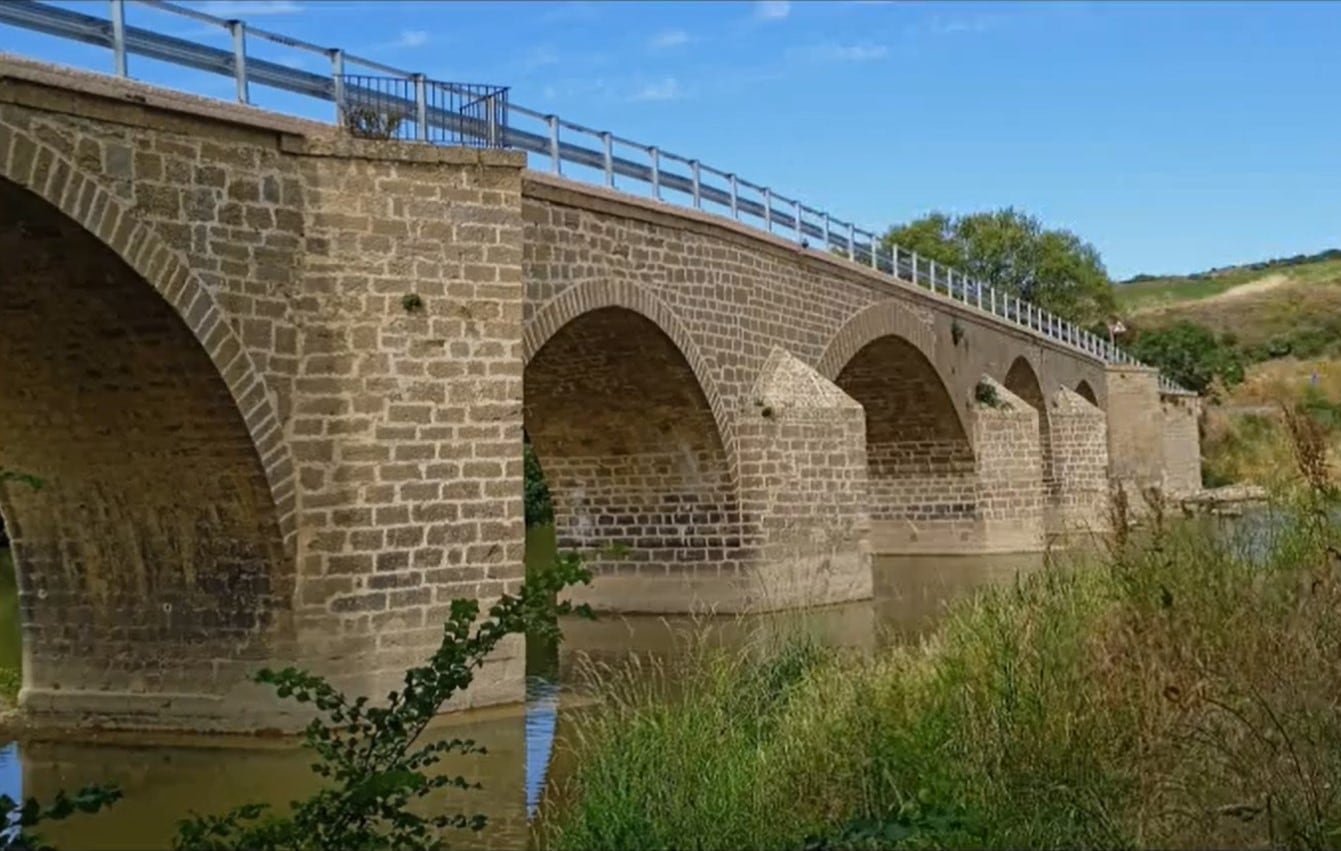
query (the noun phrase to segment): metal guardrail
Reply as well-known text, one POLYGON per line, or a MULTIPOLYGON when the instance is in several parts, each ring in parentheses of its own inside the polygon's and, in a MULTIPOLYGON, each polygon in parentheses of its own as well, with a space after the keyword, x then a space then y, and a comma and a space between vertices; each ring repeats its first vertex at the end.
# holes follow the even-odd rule
MULTIPOLYGON (((1110 341, 1025 301, 897 245, 884 245, 877 234, 737 176, 688 158, 520 106, 507 104, 507 89, 430 81, 418 74, 258 28, 159 0, 108 0, 109 17, 102 18, 32 0, 0 1, 0 24, 7 24, 111 49, 115 75, 129 77, 128 56, 134 54, 235 79, 237 101, 250 104, 250 85, 257 84, 334 103, 336 122, 346 124, 353 109, 392 110, 403 117, 394 130, 396 137, 516 148, 544 157, 553 173, 562 175, 566 164, 597 169, 605 186, 616 189, 618 177, 647 184, 653 197, 719 213, 809 246, 814 239, 820 248, 969 305, 1107 363, 1140 365, 1138 361, 1110 341), (128 1, 221 28, 231 35, 231 51, 126 24, 128 1), (329 75, 317 74, 247 55, 249 37, 326 57, 332 67, 329 75), (380 77, 346 74, 347 64, 380 72, 380 77), (536 132, 510 125, 516 117, 536 123, 536 132), (569 140, 573 137, 595 141, 594 148, 569 140)), ((1160 389, 1166 393, 1195 395, 1161 374, 1160 389)))

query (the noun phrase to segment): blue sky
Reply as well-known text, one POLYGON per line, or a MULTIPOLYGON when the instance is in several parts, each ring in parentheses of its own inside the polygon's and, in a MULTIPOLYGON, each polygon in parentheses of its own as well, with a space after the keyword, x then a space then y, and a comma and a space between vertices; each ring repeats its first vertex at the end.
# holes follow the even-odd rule
MULTIPOLYGON (((229 0, 188 6, 446 80, 508 84, 513 102, 704 162, 871 229, 939 209, 956 214, 1014 204, 1095 243, 1116 278, 1142 272, 1178 272, 1341 246, 1341 2, 1080 2, 1006 3, 815 0, 808 2, 339 2, 331 0, 229 0)), ((101 71, 111 69, 108 51, 0 26, 0 49, 101 71)), ((132 76, 225 98, 232 92, 228 79, 187 72, 131 57, 132 76)), ((208 27, 131 4, 128 23, 225 46, 226 38, 208 27)), ((328 118, 332 107, 257 89, 258 104, 328 118)), ((252 41, 256 53, 318 72, 329 66, 322 57, 252 41)), ((104 16, 105 2, 58 3, 104 16)))

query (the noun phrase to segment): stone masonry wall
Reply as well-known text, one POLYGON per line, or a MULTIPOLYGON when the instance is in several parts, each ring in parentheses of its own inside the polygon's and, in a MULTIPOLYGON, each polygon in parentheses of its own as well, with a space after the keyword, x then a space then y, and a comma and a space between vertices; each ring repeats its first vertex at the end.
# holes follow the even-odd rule
POLYGON ((525 424, 554 499, 556 531, 560 547, 584 550, 598 579, 575 594, 593 605, 624 610, 667 611, 665 588, 708 568, 714 575, 735 573, 741 568, 740 515, 733 476, 712 412, 689 366, 672 341, 649 320, 626 308, 608 307, 589 312, 564 326, 535 353, 525 371, 525 424), (621 544, 627 551, 602 554, 599 548, 621 544))
POLYGON ((1122 488, 1134 510, 1140 511, 1144 505, 1142 492, 1145 488, 1163 485, 1163 430, 1164 420, 1160 406, 1157 371, 1151 368, 1131 365, 1108 365, 1106 378, 1110 477, 1114 484, 1122 488))
POLYGON ((261 663, 292 651, 293 564, 285 556, 273 500, 244 422, 210 360, 165 301, 116 255, 58 210, 12 183, 0 180, 0 361, 7 365, 0 386, 0 466, 40 476, 40 490, 10 483, 0 501, 20 571, 26 705, 33 710, 80 695, 89 709, 106 693, 156 692, 170 706, 176 696, 230 687, 228 665, 261 663))
POLYGON ((1059 498, 1059 484, 1055 468, 1054 451, 1047 400, 1034 369, 1025 358, 1020 357, 1013 362, 1002 383, 1011 392, 1035 408, 1038 414, 1039 441, 1045 493, 1050 506, 1056 506, 1059 498))
MULTIPOLYGON (((578 315, 562 307, 574 292, 618 292, 626 299, 657 305, 656 324, 673 337, 690 362, 717 421, 730 464, 739 462, 734 446, 736 424, 751 415, 749 394, 773 348, 785 349, 832 382, 866 345, 891 336, 904 339, 933 365, 951 409, 963 423, 971 417, 973 388, 980 375, 1004 376, 1017 358, 1027 359, 1041 386, 1077 386, 1082 380, 1103 388, 1103 366, 1023 332, 1009 329, 964 306, 779 237, 770 237, 723 219, 529 172, 523 184, 524 251, 527 337, 541 324, 550 335, 557 321, 578 315)), ((904 515, 943 518, 919 523, 923 540, 911 541, 914 551, 925 548, 930 526, 953 526, 946 535, 937 530, 935 547, 980 548, 980 526, 968 505, 972 474, 967 445, 901 436, 900 442, 881 440, 868 415, 874 544, 879 551, 899 551, 908 536, 882 536, 881 524, 894 523, 913 536, 912 520, 879 520, 883 509, 903 504, 904 515)))
POLYGON ((738 420, 742 503, 746 540, 755 554, 754 565, 737 594, 730 597, 730 610, 766 610, 870 598, 872 589, 869 554, 863 540, 869 530, 864 413, 859 404, 789 353, 777 348, 769 358, 751 395, 752 408, 738 420))
POLYGON ((973 386, 981 374, 1001 377, 1021 354, 1031 362, 1043 386, 1074 386, 1083 379, 1101 385, 1103 366, 1024 331, 1008 328, 974 309, 837 258, 816 248, 802 249, 788 236, 771 236, 719 217, 528 171, 523 179, 525 315, 529 325, 570 288, 613 286, 639 290, 662 305, 694 343, 702 359, 694 368, 715 409, 730 420, 747 410, 749 392, 774 347, 782 347, 832 381, 870 335, 834 363, 822 363, 827 352, 841 345, 855 326, 892 319, 876 336, 898 335, 915 342, 939 373, 961 420, 967 422, 973 386))
POLYGON ((1160 404, 1163 421, 1163 449, 1164 491, 1171 496, 1187 496, 1202 489, 1199 424, 1200 402, 1197 397, 1161 394, 1160 404))
POLYGON ((864 407, 866 417, 872 519, 932 521, 973 514, 973 453, 953 405, 933 367, 911 344, 896 337, 884 337, 861 349, 841 372, 835 383, 864 407))
MULTIPOLYGON (((520 218, 520 157, 400 144, 306 140, 289 144, 305 189, 306 246, 302 296, 290 303, 299 346, 291 442, 302 486, 300 524, 312 537, 302 557, 298 623, 307 652, 319 650, 361 690, 380 694, 397 686, 405 667, 423 660, 437 645, 453 598, 490 600, 515 587, 522 577, 524 549, 522 490, 520 218)), ((457 705, 519 698, 524 666, 521 639, 510 642, 457 705)))
POLYGON ((1106 417, 1103 411, 1077 393, 1066 388, 1059 388, 1051 399, 1050 412, 1054 466, 1057 483, 1057 500, 1049 506, 1048 531, 1062 534, 1105 531, 1109 525, 1108 444, 1106 417))
MULTIPOLYGON (((332 138, 330 128, 130 83, 5 60, 0 72, 0 177, 40 196, 115 252, 176 316, 216 372, 256 453, 283 546, 270 563, 271 587, 292 576, 292 652, 272 648, 272 662, 294 659, 336 676, 339 685, 377 695, 396 685, 405 665, 436 645, 449 599, 459 595, 488 600, 520 579, 523 543, 521 492, 521 155, 332 138)), ((182 683, 171 714, 159 711, 159 682, 103 683, 94 698, 63 690, 64 707, 47 706, 49 717, 94 708, 113 723, 152 716, 164 725, 247 727, 296 721, 260 701, 244 680, 256 664, 220 657, 211 678, 182 683)), ((521 697, 520 642, 510 644, 457 705, 521 697)), ((213 496, 182 488, 178 513, 218 536, 213 496)), ((82 531, 52 527, 45 551, 78 546, 82 531)), ((22 601, 25 618, 40 621, 43 599, 22 601)), ((20 550, 19 575, 49 568, 26 563, 20 550)), ((200 552, 226 544, 221 536, 200 552)))
POLYGON ((1042 478, 1042 455, 1039 443, 1038 410, 987 376, 981 380, 991 388, 996 398, 994 402, 976 401, 973 423, 974 444, 977 454, 978 508, 983 549, 1001 551, 1027 551, 1039 548, 1043 535, 1043 514, 1045 495, 1042 478))

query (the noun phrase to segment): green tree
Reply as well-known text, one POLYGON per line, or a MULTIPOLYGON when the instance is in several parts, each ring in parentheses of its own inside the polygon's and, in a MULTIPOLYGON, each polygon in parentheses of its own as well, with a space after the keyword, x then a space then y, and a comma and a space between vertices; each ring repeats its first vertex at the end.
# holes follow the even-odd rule
POLYGON ((1217 378, 1227 388, 1242 381, 1244 376, 1242 360, 1238 350, 1223 338, 1218 338, 1211 329, 1187 320, 1183 320, 1168 326, 1146 330, 1138 330, 1127 348, 1130 353, 1143 362, 1156 367, 1187 389, 1203 394, 1217 378))
POLYGON ((553 522, 553 506, 550 492, 538 459, 528 437, 524 437, 524 496, 525 522, 528 527, 547 524, 553 522))
POLYGON ((1096 248, 1068 230, 1045 228, 1037 218, 1011 207, 956 217, 934 212, 908 223, 892 227, 881 237, 885 248, 895 245, 954 268, 980 281, 1038 305, 1065 319, 1090 326, 1112 314, 1115 304, 1111 281, 1096 248))

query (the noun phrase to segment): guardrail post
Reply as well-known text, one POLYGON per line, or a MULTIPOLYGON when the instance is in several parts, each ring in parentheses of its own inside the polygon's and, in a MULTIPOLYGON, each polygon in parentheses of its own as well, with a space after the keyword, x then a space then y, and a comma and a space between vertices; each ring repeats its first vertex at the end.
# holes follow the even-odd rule
POLYGON ((124 0, 110 0, 110 15, 112 26, 114 72, 118 77, 128 77, 125 35, 125 17, 124 0))
POLYGON ((489 147, 498 147, 498 132, 499 128, 498 124, 496 104, 496 95, 491 93, 486 98, 485 103, 487 142, 489 147))
POLYGON ((848 259, 855 262, 855 223, 849 223, 848 242, 848 259))
POLYGON ((990 311, 993 315, 997 315, 997 300, 995 288, 989 288, 989 297, 990 311))
POLYGON ((914 285, 918 285, 917 275, 918 277, 918 256, 916 251, 910 250, 911 281, 914 285))
POLYGON ((732 173, 728 177, 730 193, 730 211, 733 218, 739 220, 738 195, 738 182, 736 174, 732 173))
POLYGON ((607 187, 614 188, 613 152, 612 147, 613 143, 610 131, 601 131, 600 136, 602 141, 603 151, 603 170, 607 187))
POLYGON ((804 242, 804 232, 802 220, 802 206, 799 201, 793 201, 794 209, 794 220, 796 235, 799 244, 804 242))
POLYGON ((771 191, 767 186, 762 189, 764 212, 764 219, 766 230, 772 234, 772 210, 771 191))
POLYGON ((701 209, 701 181, 700 164, 696 159, 690 161, 692 184, 692 194, 693 206, 697 209, 701 209))
POLYGON ((983 287, 981 281, 970 279, 974 287, 976 296, 976 307, 981 310, 983 307, 983 287))
POLYGON ((412 79, 414 84, 416 108, 416 138, 420 141, 427 141, 427 85, 425 76, 421 73, 414 73, 412 79))
POLYGON ((648 150, 650 162, 651 180, 653 193, 653 197, 658 200, 661 200, 660 184, 659 161, 659 149, 655 146, 650 146, 648 150))
POLYGON ((823 251, 828 252, 831 246, 831 220, 829 215, 826 211, 823 215, 823 251))
POLYGON ((875 234, 871 234, 869 243, 870 249, 870 258, 872 268, 878 271, 879 269, 877 249, 877 244, 875 234))
POLYGON ((249 95, 246 68, 245 22, 238 20, 229 20, 227 25, 232 37, 233 57, 237 96, 239 103, 249 104, 249 95))
POLYGON ((335 103, 336 121, 337 125, 343 125, 345 120, 344 66, 344 53, 342 49, 334 48, 328 51, 331 62, 332 88, 333 98, 335 103))
POLYGON ((560 130, 559 120, 556 115, 551 114, 546 117, 549 139, 549 153, 551 161, 551 171, 557 175, 562 175, 559 134, 560 130))

